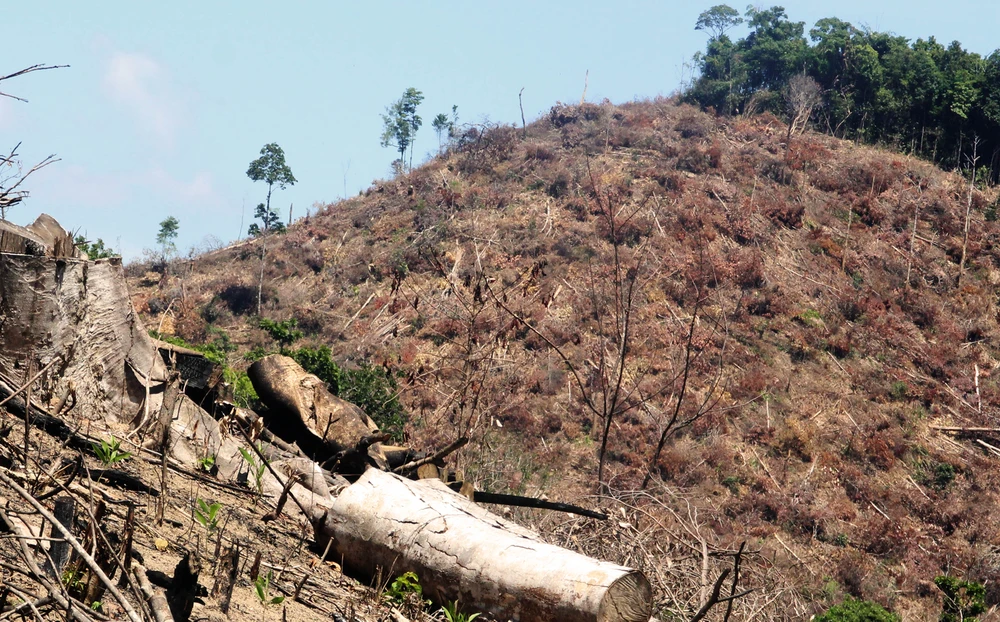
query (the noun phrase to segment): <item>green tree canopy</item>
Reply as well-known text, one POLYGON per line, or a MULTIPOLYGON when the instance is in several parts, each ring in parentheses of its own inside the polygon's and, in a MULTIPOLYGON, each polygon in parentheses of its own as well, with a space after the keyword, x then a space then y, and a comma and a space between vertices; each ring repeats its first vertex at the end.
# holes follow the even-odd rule
POLYGON ((972 149, 971 136, 978 136, 980 153, 990 154, 985 160, 991 182, 1000 179, 1000 51, 984 57, 964 49, 958 41, 944 46, 932 37, 913 41, 897 35, 860 28, 835 17, 822 18, 809 31, 809 42, 804 35, 804 23, 791 21, 781 6, 748 9, 744 18, 750 30, 746 37, 733 42, 725 33, 737 18, 734 11, 722 4, 702 13, 694 27, 712 33, 705 50, 694 57, 700 73, 685 98, 722 114, 748 114, 751 108, 780 115, 787 112, 778 93, 785 93, 793 76, 807 76, 817 81, 823 101, 813 109, 817 127, 839 137, 889 145, 901 151, 923 156, 948 169, 963 166, 972 149))
POLYGON ((416 112, 424 97, 420 91, 410 86, 403 94, 401 98, 386 108, 386 112, 382 116, 384 127, 380 145, 384 147, 394 147, 400 155, 399 161, 405 166, 406 160, 406 151, 410 150, 409 167, 412 168, 413 145, 416 133, 422 124, 422 119, 416 112))
POLYGON ((720 4, 713 7, 705 11, 700 14, 696 23, 695 30, 706 30, 712 39, 718 39, 724 36, 726 31, 744 22, 738 11, 728 5, 720 4))
POLYGON ((178 235, 179 227, 179 220, 173 216, 169 216, 160 223, 160 228, 155 241, 160 245, 162 256, 164 259, 169 255, 176 251, 175 241, 178 235))
POLYGON ((247 171, 247 176, 253 181, 264 181, 268 187, 266 202, 258 205, 254 216, 263 222, 263 229, 255 223, 251 225, 248 234, 254 236, 271 231, 282 232, 284 228, 278 216, 270 207, 270 201, 274 185, 283 190, 290 185, 294 185, 297 181, 293 175, 290 167, 286 164, 284 152, 278 144, 270 143, 262 147, 259 158, 251 162, 247 171))

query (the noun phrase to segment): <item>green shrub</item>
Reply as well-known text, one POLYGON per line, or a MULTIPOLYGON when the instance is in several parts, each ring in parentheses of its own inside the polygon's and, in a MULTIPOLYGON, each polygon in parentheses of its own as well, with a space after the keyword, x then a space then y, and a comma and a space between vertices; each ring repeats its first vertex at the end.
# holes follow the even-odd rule
POLYGON ((338 396, 362 408, 374 421, 381 431, 391 434, 394 440, 401 442, 403 438, 403 429, 408 418, 398 399, 397 384, 394 377, 385 369, 364 363, 355 369, 342 370, 338 396))
POLYGON ((220 329, 213 328, 209 331, 217 337, 213 341, 205 344, 190 344, 178 336, 162 334, 154 330, 149 330, 149 335, 153 338, 169 344, 194 350, 203 354, 208 361, 224 367, 227 363, 227 354, 236 350, 236 346, 232 344, 228 334, 220 329))
POLYGON ((954 467, 948 463, 939 463, 935 465, 933 472, 933 486, 939 490, 943 490, 949 486, 954 480, 956 475, 954 467))
POLYGON ((813 618, 814 622, 900 622, 901 617, 888 611, 876 603, 869 601, 855 599, 848 597, 842 604, 832 607, 822 614, 813 618))
POLYGON ((261 318, 259 322, 259 327, 267 332, 274 340, 278 342, 281 352, 284 353, 292 344, 303 336, 303 332, 297 329, 297 320, 294 318, 282 321, 275 321, 265 318, 261 318))
POLYGON ((121 449, 121 441, 112 435, 107 439, 101 439, 99 443, 93 443, 92 447, 95 454, 104 466, 113 466, 130 458, 132 454, 121 449))
POLYGON ((232 387, 234 405, 242 408, 253 408, 259 400, 259 398, 246 372, 240 371, 226 367, 223 372, 223 380, 232 387))
POLYGON ((332 358, 332 353, 329 347, 324 345, 315 349, 306 347, 300 348, 290 353, 292 358, 307 372, 315 375, 326 383, 332 393, 337 394, 341 383, 341 371, 332 358))
POLYGON ((114 257, 118 255, 112 249, 107 248, 103 239, 98 238, 96 242, 91 243, 82 235, 76 235, 74 238, 74 245, 78 247, 91 260, 114 257))
POLYGON ((935 578, 934 582, 944 594, 943 610, 939 620, 943 622, 976 622, 978 615, 986 611, 984 586, 978 583, 959 579, 946 575, 942 575, 935 578))

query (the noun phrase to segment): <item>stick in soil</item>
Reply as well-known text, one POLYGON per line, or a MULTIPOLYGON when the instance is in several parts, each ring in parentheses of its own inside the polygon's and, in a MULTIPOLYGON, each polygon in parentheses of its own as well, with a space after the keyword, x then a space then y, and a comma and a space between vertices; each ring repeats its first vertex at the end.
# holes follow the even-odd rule
POLYGON ((27 502, 44 518, 60 531, 77 554, 105 586, 107 589, 120 604, 131 622, 142 622, 141 617, 94 559, 83 547, 70 531, 59 523, 51 513, 26 490, 6 474, 0 471, 0 481, 12 489, 27 502))
MULTIPOLYGON (((52 564, 46 564, 46 568, 54 580, 61 581, 62 571, 69 557, 69 545, 61 538, 54 540, 50 548, 52 564)), ((65 527, 72 528, 74 518, 75 500, 71 497, 63 497, 55 500, 54 517, 65 527)), ((57 538, 56 529, 54 525, 51 532, 52 538, 57 538)))
POLYGON ((218 574, 212 590, 212 596, 218 598, 219 606, 222 613, 228 615, 233 589, 235 585, 238 572, 240 556, 240 544, 236 542, 233 546, 227 549, 222 558, 218 574))

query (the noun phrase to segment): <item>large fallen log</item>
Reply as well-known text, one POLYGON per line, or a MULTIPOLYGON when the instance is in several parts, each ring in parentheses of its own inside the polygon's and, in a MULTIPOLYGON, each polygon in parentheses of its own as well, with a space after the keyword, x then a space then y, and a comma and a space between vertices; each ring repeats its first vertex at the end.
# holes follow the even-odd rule
POLYGON ((493 514, 447 488, 445 484, 435 479, 414 481, 370 468, 358 481, 341 492, 315 531, 321 549, 332 537, 334 549, 347 568, 373 577, 381 568, 383 575, 396 576, 409 571, 417 573, 425 594, 439 602, 459 601, 466 609, 488 612, 500 619, 521 622, 647 622, 651 617, 652 595, 648 579, 639 571, 597 560, 544 542, 534 533, 493 514))
MULTIPOLYGON (((307 373, 294 359, 281 355, 272 355, 256 361, 248 370, 248 375, 260 399, 269 409, 263 414, 270 429, 295 441, 306 453, 323 460, 355 447, 360 440, 378 432, 378 427, 360 408, 331 394, 324 382, 314 375, 307 373)), ((378 442, 367 448, 372 464, 383 469, 387 468, 387 462, 378 442)))

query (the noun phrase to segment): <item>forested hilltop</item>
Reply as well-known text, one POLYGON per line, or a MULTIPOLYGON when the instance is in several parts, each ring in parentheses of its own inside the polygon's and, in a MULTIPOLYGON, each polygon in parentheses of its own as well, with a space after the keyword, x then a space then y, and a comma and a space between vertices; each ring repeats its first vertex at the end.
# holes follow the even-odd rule
POLYGON ((806 33, 804 22, 790 21, 783 7, 775 6, 765 10, 750 7, 743 16, 727 5, 718 5, 701 14, 696 27, 709 33, 706 51, 695 56, 700 74, 685 97, 690 101, 728 115, 749 115, 766 110, 783 115, 791 107, 810 107, 818 129, 839 137, 887 147, 929 159, 945 168, 966 167, 970 158, 978 157, 977 168, 995 182, 1000 174, 1000 50, 985 57, 965 49, 958 40, 944 46, 932 36, 911 41, 904 37, 857 27, 834 16, 820 20, 806 33), (729 34, 746 25, 750 33, 734 41, 729 34))

